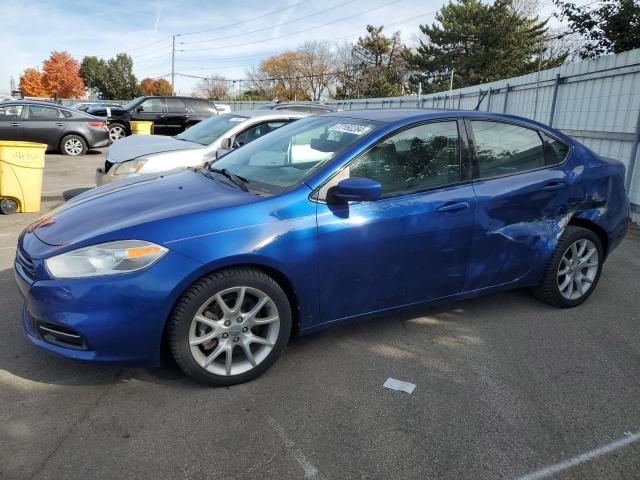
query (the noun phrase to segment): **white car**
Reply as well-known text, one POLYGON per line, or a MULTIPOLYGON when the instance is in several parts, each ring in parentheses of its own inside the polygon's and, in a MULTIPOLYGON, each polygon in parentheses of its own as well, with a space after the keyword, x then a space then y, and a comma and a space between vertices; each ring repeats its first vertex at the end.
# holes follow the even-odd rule
POLYGON ((133 135, 119 140, 110 146, 104 168, 98 168, 96 172, 96 182, 98 186, 137 175, 160 172, 182 167, 196 167, 217 157, 219 150, 230 150, 250 142, 286 124, 309 115, 309 113, 300 112, 260 110, 247 110, 218 115, 198 123, 177 136, 171 137, 156 135, 133 135))

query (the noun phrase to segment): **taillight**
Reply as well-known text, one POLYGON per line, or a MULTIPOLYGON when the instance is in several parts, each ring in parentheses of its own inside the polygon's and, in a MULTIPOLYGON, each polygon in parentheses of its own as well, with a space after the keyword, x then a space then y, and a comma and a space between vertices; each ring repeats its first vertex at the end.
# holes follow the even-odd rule
POLYGON ((105 127, 107 123, 103 122, 92 121, 88 123, 90 125, 88 126, 97 127, 105 127))

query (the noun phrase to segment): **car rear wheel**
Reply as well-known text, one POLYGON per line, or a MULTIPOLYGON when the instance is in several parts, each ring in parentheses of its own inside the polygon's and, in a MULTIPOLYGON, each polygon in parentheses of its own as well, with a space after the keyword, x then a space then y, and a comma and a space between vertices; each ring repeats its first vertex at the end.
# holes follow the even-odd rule
POLYGON ((78 135, 67 135, 62 139, 61 144, 61 150, 64 155, 73 156, 85 155, 88 147, 86 142, 83 138, 78 135))
POLYGON ((568 226, 559 241, 550 263, 545 272, 543 282, 533 291, 537 297, 548 304, 564 308, 576 306, 584 302, 593 292, 600 278, 604 254, 601 242, 595 233, 585 228, 573 226, 568 226))
POLYGON ((250 269, 232 269, 215 273, 199 280, 186 291, 175 307, 168 325, 169 346, 176 361, 184 372, 198 381, 215 386, 222 386, 242 383, 256 378, 273 364, 285 347, 291 331, 291 309, 287 296, 277 282, 261 271, 250 269))
POLYGON ((16 200, 9 198, 2 198, 0 201, 0 211, 2 214, 9 215, 16 213, 18 209, 18 203, 16 200))
POLYGON ((113 142, 121 138, 126 137, 126 129, 123 124, 114 123, 109 126, 109 135, 111 142, 113 142))

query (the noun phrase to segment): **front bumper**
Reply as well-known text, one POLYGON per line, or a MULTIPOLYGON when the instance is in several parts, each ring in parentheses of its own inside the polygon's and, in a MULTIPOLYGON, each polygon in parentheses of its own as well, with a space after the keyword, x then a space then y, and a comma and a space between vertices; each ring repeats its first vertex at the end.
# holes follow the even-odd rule
MULTIPOLYGON (((68 358, 94 362, 135 366, 153 366, 159 364, 161 344, 164 326, 173 305, 179 296, 195 278, 201 275, 202 265, 170 250, 162 259, 148 269, 140 272, 100 278, 66 280, 38 279, 32 281, 17 264, 15 270, 15 277, 19 290, 25 301, 22 317, 22 324, 25 336, 33 344, 51 353, 68 358)), ((42 272, 42 260, 34 260, 37 271, 42 272)))

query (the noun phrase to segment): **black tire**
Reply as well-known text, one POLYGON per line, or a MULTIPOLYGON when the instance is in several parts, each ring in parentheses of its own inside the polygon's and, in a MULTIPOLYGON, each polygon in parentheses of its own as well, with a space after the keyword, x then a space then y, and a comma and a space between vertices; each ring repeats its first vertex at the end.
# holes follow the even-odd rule
POLYGON ((63 155, 72 156, 80 156, 85 155, 88 148, 87 143, 83 137, 74 134, 70 134, 63 137, 60 143, 60 149, 63 155))
POLYGON ((534 295, 542 301, 550 305, 562 308, 570 308, 581 304, 588 299, 595 289, 599 280, 604 260, 604 253, 601 241, 597 235, 591 230, 584 228, 570 225, 566 227, 565 231, 561 237, 550 261, 545 271, 542 283, 533 290, 534 295), (590 283, 589 289, 578 298, 574 299, 567 298, 562 294, 558 280, 558 274, 561 262, 565 254, 574 243, 581 240, 588 240, 596 247, 598 258, 597 270, 594 277, 590 283))
POLYGON ((126 137, 128 133, 126 126, 123 124, 115 122, 109 125, 108 130, 109 128, 109 137, 112 143, 118 139, 126 137))
POLYGON ((0 211, 2 214, 9 215, 16 213, 19 207, 18 203, 15 199, 9 198, 2 198, 0 201, 0 211))
MULTIPOLYGON (((292 323, 291 308, 287 296, 277 282, 261 271, 248 268, 238 268, 216 272, 198 280, 184 293, 175 306, 169 319, 167 328, 169 348, 176 362, 185 373, 201 383, 216 386, 228 386, 253 380, 269 368, 278 358, 284 349, 290 336, 292 323), (189 343, 192 324, 198 311, 218 293, 225 290, 244 286, 261 291, 269 297, 277 309, 279 320, 279 327, 277 338, 266 357, 246 372, 235 375, 222 375, 213 373, 198 363, 192 353, 192 347, 189 343)), ((239 348, 241 356, 246 356, 238 344, 231 346, 235 356, 239 348)), ((223 340, 215 339, 216 344, 223 340)), ((230 336, 226 342, 232 341, 230 336)))

